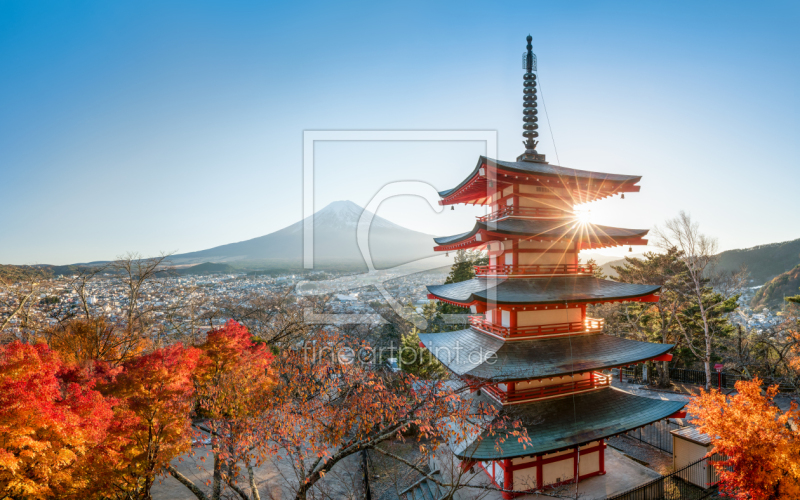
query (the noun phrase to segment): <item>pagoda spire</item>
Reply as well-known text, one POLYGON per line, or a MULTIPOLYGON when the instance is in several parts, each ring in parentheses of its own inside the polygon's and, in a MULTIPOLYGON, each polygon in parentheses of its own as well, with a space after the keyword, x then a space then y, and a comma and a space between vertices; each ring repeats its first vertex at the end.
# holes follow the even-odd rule
POLYGON ((523 64, 526 71, 524 75, 523 126, 524 131, 522 135, 526 139, 523 143, 526 148, 525 153, 517 158, 517 161, 545 162, 545 155, 537 153, 536 149, 538 133, 538 120, 536 78, 536 56, 532 53, 531 35, 527 35, 527 52, 524 56, 523 64))

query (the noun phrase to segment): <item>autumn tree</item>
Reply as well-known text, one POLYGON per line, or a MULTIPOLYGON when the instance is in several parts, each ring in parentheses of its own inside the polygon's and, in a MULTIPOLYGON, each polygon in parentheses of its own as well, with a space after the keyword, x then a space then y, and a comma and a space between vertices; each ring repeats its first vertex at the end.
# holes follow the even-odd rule
MULTIPOLYGON (((259 498, 253 467, 260 465, 264 456, 265 444, 269 437, 262 424, 262 415, 269 410, 269 394, 274 381, 271 371, 272 355, 263 342, 254 342, 248 328, 230 319, 223 328, 212 330, 200 348, 202 356, 194 375, 196 395, 196 413, 193 426, 210 437, 213 471, 211 499, 218 500, 225 485, 245 500, 259 498), (236 485, 242 464, 246 468, 250 494, 236 485)), ((199 486, 171 465, 167 465, 167 471, 180 482, 186 486, 201 500, 208 498, 199 486)))
POLYGON ((42 336, 51 348, 59 352, 64 360, 82 365, 95 361, 103 361, 116 365, 126 361, 141 353, 150 345, 147 339, 137 331, 101 316, 92 316, 84 318, 74 318, 58 324, 43 331, 42 336))
POLYGON ((87 471, 93 453, 104 444, 114 420, 112 408, 117 400, 105 397, 89 384, 80 384, 66 380, 60 375, 65 367, 57 354, 43 344, 31 345, 16 341, 0 348, 0 495, 12 498, 40 499, 49 498, 87 498, 81 493, 91 487, 92 474, 87 471))
POLYGON ((192 435, 191 426, 191 414, 194 407, 194 392, 193 375, 201 354, 200 350, 175 344, 132 359, 124 363, 122 371, 113 375, 107 383, 99 386, 101 390, 121 400, 119 411, 130 412, 135 418, 135 425, 128 429, 128 443, 124 450, 124 462, 115 479, 119 490, 127 491, 136 498, 150 500, 150 491, 157 476, 165 472, 171 460, 190 451, 192 435))
POLYGON ((777 407, 773 400, 778 391, 777 385, 772 385, 762 394, 760 378, 736 383, 736 395, 727 397, 716 390, 704 391, 690 403, 689 409, 699 430, 710 437, 714 446, 713 452, 723 454, 727 459, 713 463, 720 475, 720 494, 742 500, 770 500, 800 498, 800 435, 794 426, 800 416, 797 405, 793 402, 790 409, 784 412, 777 407))
POLYGON ((418 439, 422 453, 429 453, 440 444, 473 438, 476 424, 503 427, 510 439, 528 440, 523 430, 508 426, 504 420, 498 418, 495 406, 474 404, 467 387, 453 387, 436 380, 424 381, 412 375, 376 369, 371 364, 358 361, 369 357, 369 349, 337 334, 321 331, 304 343, 303 348, 282 351, 275 361, 276 385, 271 399, 272 409, 263 415, 268 421, 272 456, 288 460, 296 476, 295 499, 306 499, 338 464, 357 453, 369 449, 411 467, 416 466, 383 446, 390 439, 418 439))

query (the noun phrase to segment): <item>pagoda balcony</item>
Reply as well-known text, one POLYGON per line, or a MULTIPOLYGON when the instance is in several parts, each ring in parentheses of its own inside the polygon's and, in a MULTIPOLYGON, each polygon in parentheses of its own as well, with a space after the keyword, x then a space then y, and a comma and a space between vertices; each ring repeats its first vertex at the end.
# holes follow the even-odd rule
POLYGON ((517 404, 534 400, 552 397, 606 387, 611 385, 612 376, 603 374, 598 372, 593 372, 590 379, 525 389, 516 389, 511 392, 501 389, 497 386, 489 385, 482 387, 482 390, 495 400, 502 404, 517 404))
POLYGON ((481 316, 470 316, 469 321, 472 327, 478 330, 497 336, 507 338, 548 336, 572 333, 599 333, 603 331, 605 321, 601 318, 587 318, 583 321, 537 325, 510 327, 500 326, 487 321, 485 317, 481 316))
POLYGON ((572 213, 567 211, 558 209, 541 207, 529 208, 513 206, 506 206, 484 216, 477 217, 478 221, 483 222, 493 221, 509 217, 526 218, 559 218, 572 216, 572 213))
POLYGON ((578 275, 586 275, 590 276, 594 274, 595 266, 587 264, 554 264, 550 265, 494 265, 474 266, 475 276, 497 276, 520 277, 543 276, 578 275))

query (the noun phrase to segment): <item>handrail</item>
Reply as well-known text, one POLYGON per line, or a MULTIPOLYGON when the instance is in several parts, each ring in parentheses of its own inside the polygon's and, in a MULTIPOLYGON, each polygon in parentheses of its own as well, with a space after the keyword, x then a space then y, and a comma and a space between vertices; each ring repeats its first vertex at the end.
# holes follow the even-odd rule
POLYGON ((569 216, 570 212, 558 209, 541 207, 527 208, 512 206, 506 206, 484 216, 477 217, 478 221, 485 222, 511 216, 519 217, 540 218, 557 218, 569 216))
POLYGON ((605 387, 611 385, 611 376, 595 372, 590 379, 525 389, 515 390, 511 393, 501 390, 499 387, 491 385, 483 387, 483 389, 501 403, 511 403, 552 396, 591 389, 605 387))
POLYGON ((536 275, 557 275, 561 274, 576 275, 592 275, 595 270, 595 266, 588 264, 547 264, 545 265, 522 265, 518 266, 510 265, 492 265, 474 266, 474 271, 477 276, 497 275, 504 275, 508 276, 521 275, 527 276, 536 275))
POLYGON ((576 332, 601 332, 604 327, 604 319, 600 318, 587 318, 583 321, 538 325, 511 327, 507 327, 494 324, 488 321, 482 316, 469 316, 469 322, 474 328, 505 337, 521 337, 558 334, 576 332))

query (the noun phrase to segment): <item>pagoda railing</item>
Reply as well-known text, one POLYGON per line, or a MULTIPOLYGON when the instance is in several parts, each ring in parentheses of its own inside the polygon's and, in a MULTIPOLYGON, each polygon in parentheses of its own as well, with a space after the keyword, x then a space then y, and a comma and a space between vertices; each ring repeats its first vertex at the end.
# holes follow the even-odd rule
POLYGON ((557 218, 564 217, 571 215, 570 212, 558 209, 541 207, 532 208, 528 208, 512 206, 506 206, 484 216, 477 217, 478 221, 484 222, 501 219, 507 217, 536 218, 557 218))
POLYGON ((474 266, 475 274, 479 276, 497 275, 510 276, 559 275, 592 275, 596 269, 593 265, 585 264, 553 264, 551 265, 529 265, 525 266, 503 265, 494 265, 474 266))
POLYGON ((490 333, 510 338, 517 337, 539 336, 560 334, 576 332, 602 332, 604 325, 604 319, 600 318, 587 318, 583 321, 537 325, 510 327, 500 326, 487 321, 485 317, 481 316, 470 316, 469 320, 472 327, 490 333))
POLYGON ((536 399, 549 397, 581 391, 605 387, 611 385, 611 375, 604 375, 595 371, 589 379, 564 383, 524 389, 516 389, 512 392, 505 391, 496 386, 486 386, 482 388, 492 397, 499 402, 504 404, 521 402, 536 399))

